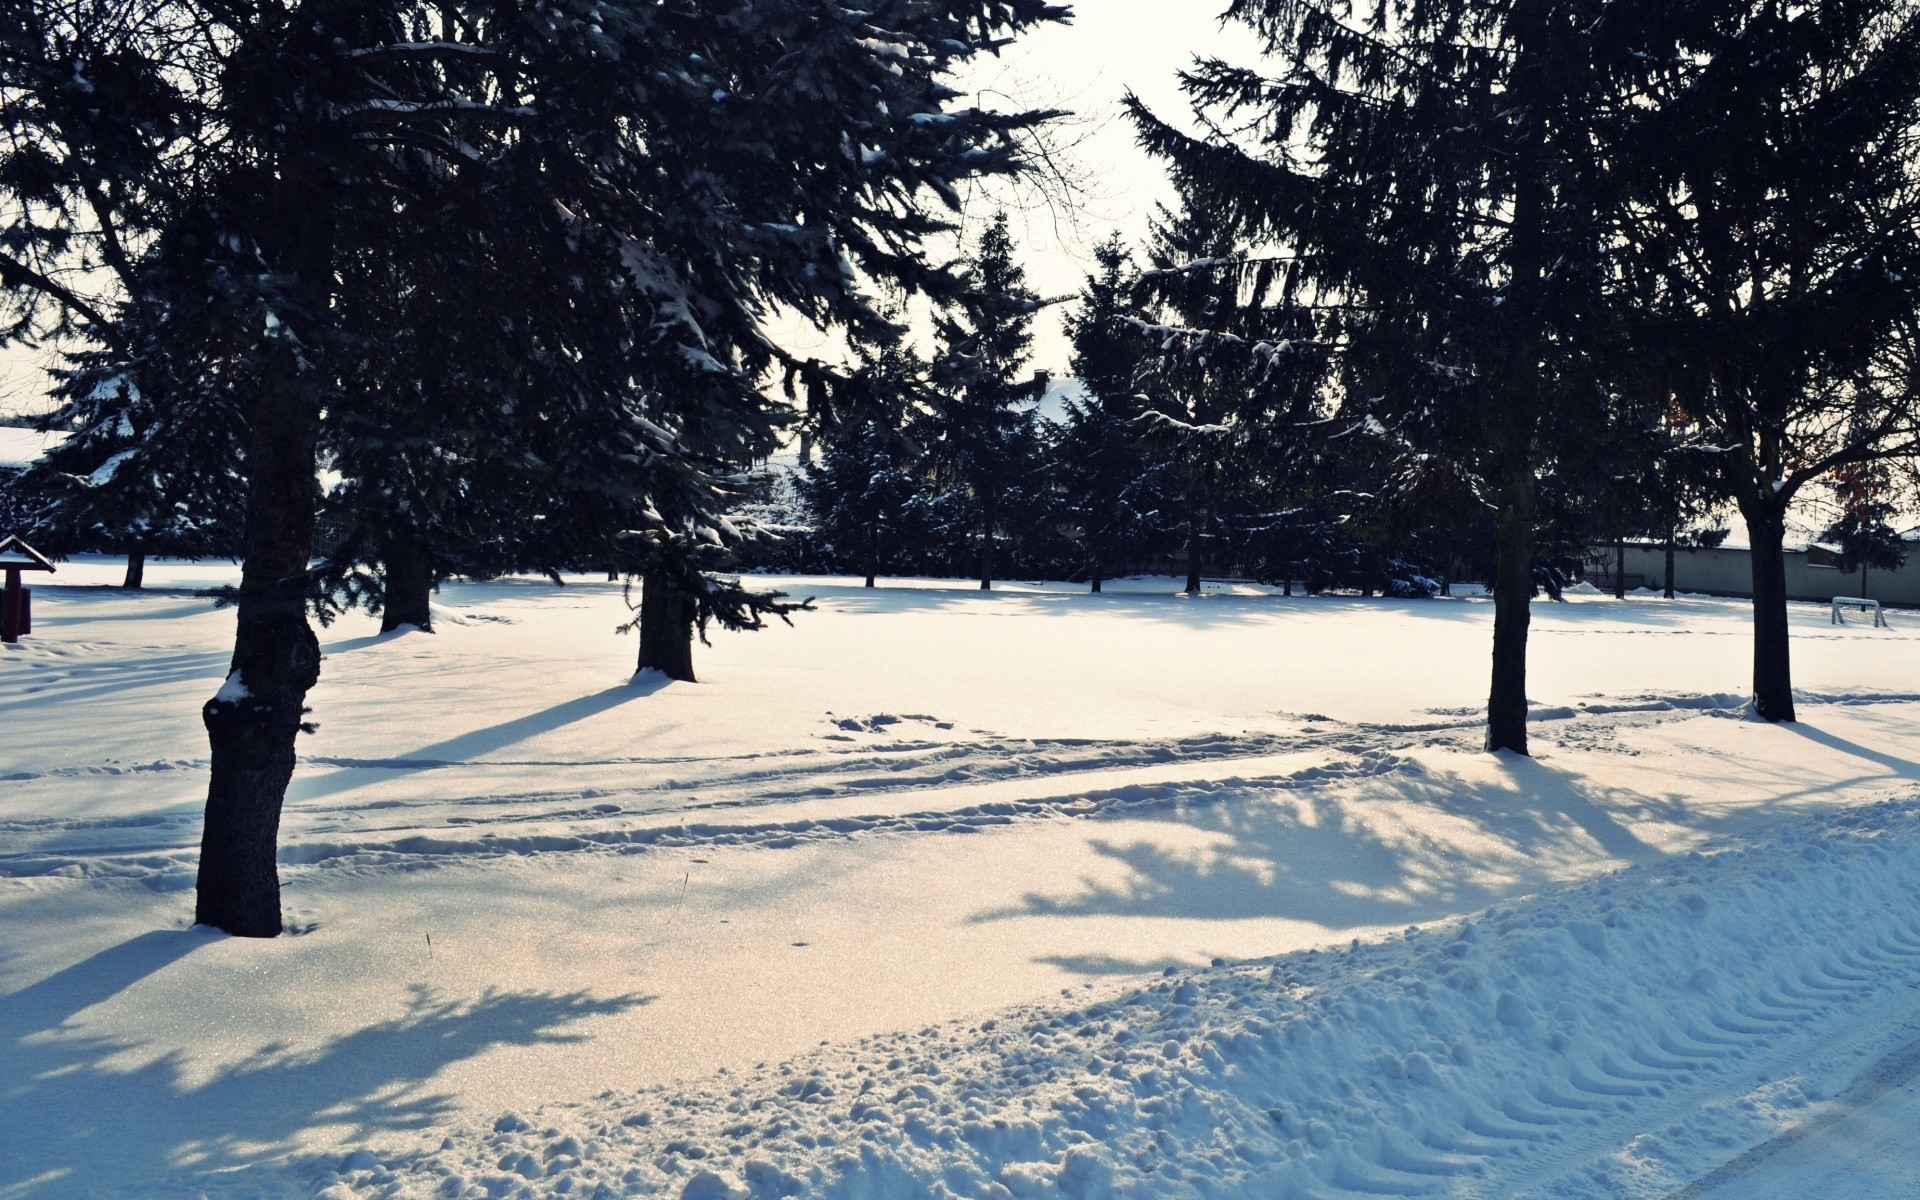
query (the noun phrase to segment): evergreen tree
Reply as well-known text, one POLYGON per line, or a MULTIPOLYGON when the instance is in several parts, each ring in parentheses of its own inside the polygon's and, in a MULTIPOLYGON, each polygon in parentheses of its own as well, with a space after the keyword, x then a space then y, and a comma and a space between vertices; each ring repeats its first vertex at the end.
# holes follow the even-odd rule
POLYGON ((1159 346, 1138 373, 1145 408, 1138 427, 1145 452, 1157 465, 1166 504, 1159 514, 1160 532, 1184 553, 1188 595, 1199 595, 1202 570, 1209 557, 1231 560, 1255 530, 1265 526, 1284 489, 1288 452, 1299 448, 1291 434, 1309 395, 1288 385, 1298 381, 1291 367, 1303 353, 1290 338, 1309 332, 1293 322, 1299 315, 1283 297, 1276 310, 1270 279, 1245 271, 1246 259, 1218 212, 1189 198, 1179 212, 1162 211, 1154 224, 1143 289, 1152 300, 1155 322, 1140 331, 1159 346))
POLYGON ((46 551, 62 555, 85 551, 120 554, 129 558, 124 587, 140 588, 147 554, 189 558, 239 555, 242 531, 235 520, 245 485, 235 453, 244 424, 231 396, 213 380, 201 380, 195 404, 170 404, 159 398, 181 393, 182 382, 148 380, 145 387, 110 354, 82 351, 59 377, 57 392, 64 402, 43 420, 42 428, 69 433, 24 472, 17 485, 24 536, 46 551))
POLYGON ((883 562, 898 568, 904 553, 927 538, 926 481, 916 469, 919 450, 911 429, 931 404, 926 365, 905 342, 903 329, 869 351, 870 360, 828 387, 818 380, 810 392, 809 412, 825 450, 818 465, 803 465, 799 487, 811 510, 820 542, 839 567, 851 567, 864 575, 866 587, 873 587, 883 562))
POLYGON ((981 590, 989 590, 994 576, 996 543, 1002 536, 1001 524, 1032 480, 1037 454, 1031 388, 1018 377, 1031 349, 1033 318, 1043 301, 1027 287, 1023 270, 1015 260, 1005 212, 993 216, 967 264, 967 286, 934 320, 939 348, 931 370, 936 396, 925 422, 930 452, 943 469, 964 519, 964 534, 974 542, 981 590))
POLYGON ((1135 384, 1144 356, 1140 335, 1129 325, 1141 316, 1131 299, 1136 274, 1126 244, 1117 233, 1096 249, 1096 270, 1090 274, 1064 326, 1072 346, 1071 369, 1085 393, 1067 398, 1064 420, 1052 433, 1047 448, 1059 516, 1073 529, 1079 561, 1075 567, 1088 573, 1091 592, 1101 592, 1103 579, 1129 561, 1142 557, 1151 532, 1148 514, 1157 509, 1139 436, 1140 407, 1135 384))
MULTIPOLYGON (((217 374, 244 398, 245 555, 229 681, 203 709, 213 753, 196 916, 233 933, 272 937, 280 928, 275 852, 279 815, 320 654, 306 612, 315 595, 316 470, 330 430, 375 392, 360 372, 362 340, 343 314, 359 266, 405 250, 408 232, 452 233, 512 286, 461 296, 498 349, 465 417, 500 447, 505 481, 545 483, 544 492, 516 496, 530 552, 600 562, 621 550, 667 608, 641 614, 643 658, 667 645, 685 676, 692 634, 711 620, 750 626, 782 605, 709 573, 740 535, 723 513, 745 466, 771 446, 780 415, 756 386, 777 355, 763 318, 777 306, 824 326, 875 322, 862 281, 947 290, 921 245, 945 226, 928 201, 956 202, 958 181, 1022 167, 1018 136, 1046 114, 956 108, 942 78, 974 54, 1066 11, 1035 0, 893 0, 856 11, 809 0, 679 6, 554 0, 502 5, 306 0, 242 8, 193 2, 105 7, 13 0, 0 29, 0 117, 8 124, 0 180, 10 211, 32 214, 7 232, 0 263, 13 337, 78 333, 122 358, 136 380, 217 374), (194 279, 183 309, 159 304, 151 278, 194 279), (115 323, 118 303, 163 337, 143 343, 115 323)), ((435 427, 396 413, 396 432, 435 427)), ((407 287, 434 276, 401 270, 407 287)))
POLYGON ((1638 67, 1635 20, 1600 0, 1512 0, 1478 5, 1402 0, 1236 0, 1227 12, 1262 38, 1274 74, 1206 60, 1184 76, 1185 88, 1213 135, 1191 136, 1129 100, 1144 143, 1168 160, 1185 194, 1205 196, 1234 230, 1251 238, 1324 317, 1323 338, 1341 350, 1344 402, 1353 421, 1371 416, 1418 448, 1465 462, 1497 500, 1496 609, 1487 738, 1488 749, 1526 752, 1526 646, 1534 562, 1536 484, 1545 442, 1593 400, 1588 357, 1595 330, 1608 324, 1599 302, 1606 266, 1597 254, 1595 124, 1607 116, 1608 82, 1638 67))
POLYGON ((842 432, 824 452, 818 464, 806 468, 801 483, 823 548, 837 563, 853 567, 871 588, 883 564, 896 563, 902 545, 911 545, 923 525, 918 516, 923 482, 912 472, 897 432, 875 420, 864 420, 842 432))

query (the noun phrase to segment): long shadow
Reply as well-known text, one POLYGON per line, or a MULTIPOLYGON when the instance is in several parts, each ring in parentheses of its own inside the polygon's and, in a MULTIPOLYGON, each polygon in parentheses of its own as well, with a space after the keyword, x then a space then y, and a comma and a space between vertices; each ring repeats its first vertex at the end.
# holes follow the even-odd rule
POLYGON ((398 756, 373 759, 346 759, 334 757, 323 760, 323 765, 359 770, 338 770, 325 777, 296 779, 289 798, 305 801, 349 792, 385 777, 377 772, 416 772, 463 765, 475 758, 579 722, 664 689, 673 681, 656 674, 612 687, 588 696, 578 697, 523 716, 427 745, 398 756))
MULTIPOLYGON (((1637 797, 1619 795, 1602 804, 1571 776, 1530 759, 1503 759, 1505 786, 1474 786, 1421 772, 1400 772, 1379 780, 1393 790, 1379 802, 1456 819, 1474 827, 1475 836, 1442 836, 1423 829, 1418 819, 1394 823, 1388 836, 1369 817, 1375 802, 1310 789, 1264 796, 1255 784, 1246 794, 1153 817, 1129 815, 1127 821, 1160 821, 1217 835, 1207 847, 1196 850, 1188 838, 1095 839, 1091 848, 1123 869, 1118 884, 1087 880, 1073 896, 1029 893, 1016 905, 975 915, 976 923, 1023 917, 1123 916, 1214 921, 1277 918, 1321 926, 1331 935, 1351 927, 1404 925, 1470 912, 1556 882, 1572 862, 1624 864, 1653 861, 1666 853, 1637 836, 1620 818, 1635 813, 1637 797)), ((1107 974, 1154 969, 1167 963, 1096 957, 1047 960, 1072 969, 1107 974)))
POLYGON ((0 1001, 0 1197, 80 1194, 92 1189, 146 1185, 177 1174, 229 1170, 298 1147, 304 1131, 326 1125, 356 1139, 374 1131, 419 1128, 443 1119, 454 1107, 453 1097, 428 1090, 424 1082, 448 1065, 500 1046, 524 1046, 581 1040, 574 1026, 592 1017, 622 1013, 650 1001, 650 997, 597 998, 587 994, 490 991, 465 1001, 416 985, 401 1015, 365 1026, 311 1051, 272 1045, 202 1082, 205 1066, 176 1053, 148 1056, 142 1043, 90 1034, 68 1023, 79 1012, 113 997, 220 935, 197 932, 145 933, 0 1001))
POLYGON ((217 687, 231 656, 223 652, 208 652, 203 654, 176 655, 161 659, 140 660, 109 666, 87 663, 82 677, 57 677, 42 684, 24 676, 22 681, 34 683, 36 689, 15 700, 0 701, 0 712, 92 699, 142 689, 158 688, 195 680, 205 680, 209 697, 217 687))
POLYGON ((1920 780, 1920 763, 1873 749, 1812 726, 1802 720, 1777 726, 1818 744, 1875 763, 1904 778, 1920 780))

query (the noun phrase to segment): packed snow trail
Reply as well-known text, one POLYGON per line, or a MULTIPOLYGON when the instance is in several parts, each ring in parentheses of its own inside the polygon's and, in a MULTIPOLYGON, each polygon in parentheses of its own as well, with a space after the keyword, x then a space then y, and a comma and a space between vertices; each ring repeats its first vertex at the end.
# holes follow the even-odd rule
POLYGON ((644 1195, 707 1197, 1061 1196, 1510 1197, 1653 1198, 1830 1097, 1889 1043, 1920 1033, 1920 802, 1884 804, 1785 823, 1769 835, 1610 875, 1384 941, 1183 972, 1067 1004, 1020 1008, 992 1018, 868 1038, 696 1084, 612 1091, 593 1100, 452 1123, 417 1150, 383 1154, 364 1149, 230 1176, 233 1189, 321 1197, 644 1195))
MULTIPOLYGON (((1590 600, 1542 608, 1536 619, 1536 760, 1492 758, 1476 750, 1488 606, 1227 594, 1183 600, 1163 581, 1098 597, 1015 586, 989 597, 928 584, 866 591, 833 581, 782 582, 822 603, 794 629, 718 640, 695 687, 624 679, 618 588, 508 580, 446 589, 437 633, 376 636, 355 616, 322 633, 329 655, 283 828, 283 875, 294 936, 263 945, 186 931, 206 765, 197 708, 223 677, 231 617, 181 589, 45 588, 36 636, 0 657, 0 1131, 0 1199, 143 1187, 162 1177, 199 1189, 308 1186, 349 1153, 411 1163, 445 1135, 486 1137, 501 1111, 557 1111, 642 1087, 700 1089, 828 1043, 850 1063, 899 1030, 965 1030, 1042 1001, 1066 1014, 1135 986, 1141 975, 1376 940, 1633 864, 1652 865, 1804 815, 1911 797, 1920 781, 1920 628, 1829 630, 1823 610, 1794 611, 1803 723, 1778 729, 1749 720, 1736 694, 1747 667, 1747 615, 1739 603, 1590 600)), ((1758 1120, 1680 1142, 1698 1174, 1778 1130, 1758 1120)), ((156 564, 156 583, 203 585, 224 568, 156 564)), ((1836 1016, 1834 1039, 1875 1043, 1880 1026, 1836 1016)), ((1658 1132, 1641 1097, 1612 1133, 1658 1132)))

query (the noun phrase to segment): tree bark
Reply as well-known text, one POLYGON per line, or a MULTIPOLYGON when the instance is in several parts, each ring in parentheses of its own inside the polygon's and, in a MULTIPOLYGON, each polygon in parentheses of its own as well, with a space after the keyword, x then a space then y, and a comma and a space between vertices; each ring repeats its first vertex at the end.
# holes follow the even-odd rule
POLYGON ((864 587, 869 588, 875 587, 877 566, 877 530, 871 523, 866 530, 865 575, 864 587))
POLYGON ((1532 560, 1535 485, 1530 458, 1523 445, 1508 450, 1503 471, 1498 516, 1496 577, 1494 587, 1495 618, 1486 748, 1490 751, 1506 750, 1527 755, 1527 644, 1533 587, 1532 560))
POLYGON ((1753 701, 1757 714, 1769 722, 1795 721, 1791 681, 1789 635, 1784 557, 1784 513, 1757 503, 1742 511, 1748 526, 1751 553, 1754 618, 1753 701))
POLYGON ((211 749, 211 771, 197 879, 196 921, 242 937, 276 937, 282 930, 277 871, 277 831, 285 793, 295 765, 295 741, 302 728, 305 697, 319 676, 319 643, 307 620, 307 578, 315 525, 315 476, 320 407, 309 378, 286 353, 262 382, 253 418, 246 519, 246 551, 237 611, 236 641, 227 683, 202 709, 211 749))
POLYGON ((433 580, 429 557, 418 539, 408 530, 394 530, 384 540, 382 549, 383 581, 382 633, 390 632, 404 625, 412 625, 425 632, 432 632, 431 599, 433 580))
MULTIPOLYGON (((306 713, 305 698, 319 676, 321 654, 307 615, 317 504, 316 473, 324 366, 313 361, 325 338, 297 339, 288 332, 268 343, 251 417, 245 509, 245 557, 236 609, 236 638, 227 682, 201 709, 210 744, 210 777, 198 868, 195 921, 241 937, 275 937, 282 932, 277 865, 278 825, 306 713)), ((270 153, 279 161, 274 258, 289 279, 284 296, 293 328, 325 321, 333 289, 333 183, 322 163, 327 159, 321 101, 312 82, 293 87, 288 119, 270 153)))
POLYGON ((1187 571, 1185 594, 1196 596, 1201 593, 1201 562, 1200 535, 1195 524, 1190 523, 1186 549, 1187 571))
POLYGON ((1664 598, 1669 600, 1674 599, 1676 594, 1675 583, 1675 532, 1670 526, 1667 531, 1664 546, 1664 598))
POLYGON ((1616 552, 1615 575, 1615 599, 1624 600, 1626 592, 1624 577, 1625 557, 1625 546, 1624 531, 1616 534, 1615 548, 1616 552))
POLYGON ((691 598, 674 586, 662 571, 649 571, 643 576, 637 671, 657 670, 676 680, 695 683, 692 658, 695 618, 695 607, 691 598))
POLYGON ((1096 562, 1092 565, 1090 583, 1090 590, 1092 594, 1101 594, 1103 581, 1100 564, 1096 562))
POLYGON ((143 588, 146 556, 144 550, 137 549, 129 553, 122 588, 130 590, 139 590, 143 588))

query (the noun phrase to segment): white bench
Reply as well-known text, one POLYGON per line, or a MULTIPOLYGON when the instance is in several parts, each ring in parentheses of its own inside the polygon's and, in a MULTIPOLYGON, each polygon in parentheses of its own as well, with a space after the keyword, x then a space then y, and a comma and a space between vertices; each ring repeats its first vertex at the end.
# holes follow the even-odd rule
POLYGON ((1831 601, 1831 624, 1841 625, 1845 623, 1842 613, 1842 607, 1852 607, 1871 611, 1875 628, 1888 628, 1880 602, 1868 598, 1836 596, 1831 601))

